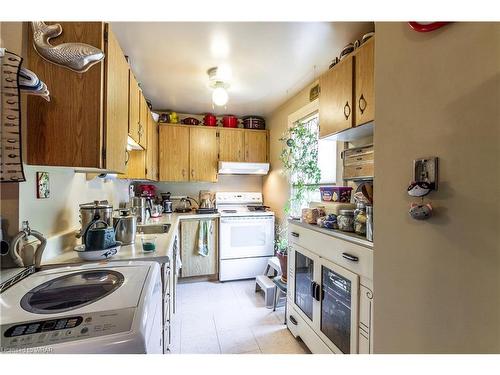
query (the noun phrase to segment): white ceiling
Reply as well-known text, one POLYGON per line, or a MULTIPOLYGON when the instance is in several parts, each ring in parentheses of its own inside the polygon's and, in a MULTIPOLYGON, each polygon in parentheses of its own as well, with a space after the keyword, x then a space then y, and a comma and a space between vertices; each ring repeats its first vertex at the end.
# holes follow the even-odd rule
POLYGON ((223 64, 229 65, 232 71, 229 93, 229 101, 226 108, 216 108, 215 113, 231 113, 237 115, 267 115, 286 100, 327 69, 330 61, 339 54, 344 45, 361 37, 365 32, 373 30, 373 23, 317 22, 312 23, 246 22, 231 23, 183 22, 112 22, 111 25, 126 55, 130 57, 131 66, 147 98, 151 100, 155 109, 171 109, 183 113, 199 113, 212 112, 211 93, 206 72, 211 67, 223 64))

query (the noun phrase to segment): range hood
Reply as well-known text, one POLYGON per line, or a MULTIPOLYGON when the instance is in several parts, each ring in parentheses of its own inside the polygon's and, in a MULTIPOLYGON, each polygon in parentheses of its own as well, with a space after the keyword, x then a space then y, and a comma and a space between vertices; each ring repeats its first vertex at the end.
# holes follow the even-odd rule
POLYGON ((218 169, 218 173, 224 175, 266 175, 269 171, 270 163, 262 163, 240 162, 227 162, 219 161, 218 169))

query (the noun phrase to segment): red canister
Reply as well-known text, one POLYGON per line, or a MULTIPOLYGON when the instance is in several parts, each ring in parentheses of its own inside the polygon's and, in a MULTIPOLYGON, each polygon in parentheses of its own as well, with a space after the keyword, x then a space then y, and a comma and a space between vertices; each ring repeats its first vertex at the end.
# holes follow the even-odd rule
POLYGON ((237 128, 238 126, 238 119, 233 115, 227 115, 223 117, 222 121, 223 127, 233 128, 237 128))
POLYGON ((205 126, 216 126, 217 124, 216 116, 210 113, 207 113, 204 117, 203 122, 205 126))

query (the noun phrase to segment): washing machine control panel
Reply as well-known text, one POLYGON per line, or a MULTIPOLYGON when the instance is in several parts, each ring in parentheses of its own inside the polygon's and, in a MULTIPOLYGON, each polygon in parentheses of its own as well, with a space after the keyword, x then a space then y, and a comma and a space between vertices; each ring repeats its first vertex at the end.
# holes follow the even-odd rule
POLYGON ((1 326, 1 338, 0 342, 2 351, 9 351, 24 350, 28 348, 45 347, 50 351, 50 346, 72 341, 92 338, 130 331, 132 325, 134 314, 134 308, 125 309, 63 317, 56 319, 39 320, 26 322, 13 325, 5 325, 1 326))

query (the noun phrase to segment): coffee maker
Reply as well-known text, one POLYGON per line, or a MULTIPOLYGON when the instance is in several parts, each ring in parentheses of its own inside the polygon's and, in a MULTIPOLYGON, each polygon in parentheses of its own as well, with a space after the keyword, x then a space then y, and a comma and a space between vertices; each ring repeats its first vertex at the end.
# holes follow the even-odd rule
POLYGON ((165 193, 161 193, 161 204, 163 208, 163 213, 171 213, 173 212, 172 205, 173 205, 171 200, 170 197, 171 197, 171 193, 169 192, 165 193))

